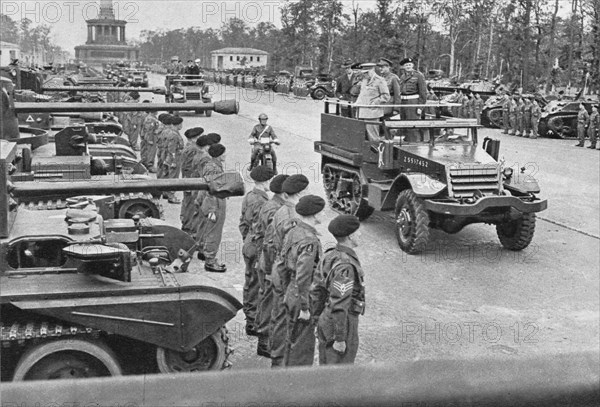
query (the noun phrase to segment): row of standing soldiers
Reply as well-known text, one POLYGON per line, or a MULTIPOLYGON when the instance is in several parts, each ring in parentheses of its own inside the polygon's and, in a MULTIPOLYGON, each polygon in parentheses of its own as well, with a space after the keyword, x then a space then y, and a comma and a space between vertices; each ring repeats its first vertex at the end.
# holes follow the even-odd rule
POLYGON ((364 313, 365 296, 363 271, 354 249, 357 245, 359 220, 351 215, 341 215, 331 221, 328 228, 339 244, 324 253, 316 226, 321 223, 325 201, 318 196, 305 194, 310 181, 303 175, 278 175, 273 178, 273 171, 265 166, 257 166, 250 174, 256 186, 244 198, 239 227, 244 242, 242 251, 246 266, 243 300, 246 319, 246 334, 258 337, 257 354, 270 358, 272 367, 287 366, 312 365, 316 346, 315 327, 319 340, 319 359, 321 364, 353 363, 358 349, 358 316, 364 313), (267 190, 274 194, 270 198, 267 190))
POLYGON ((503 125, 504 134, 506 134, 535 139, 539 137, 538 128, 539 120, 541 116, 541 108, 534 96, 525 97, 520 95, 511 95, 505 94, 502 101, 503 125))
MULTIPOLYGON (((478 93, 470 93, 455 90, 450 99, 450 102, 460 104, 460 106, 452 106, 450 109, 452 113, 453 117, 477 119, 478 124, 480 124, 481 115, 485 103, 478 93)), ((428 96, 428 100, 437 100, 437 97, 431 89, 428 96)))
POLYGON ((577 126, 578 142, 577 147, 584 147, 584 143, 586 134, 589 136, 591 144, 587 147, 594 150, 596 147, 598 135, 600 134, 600 116, 598 110, 598 106, 592 104, 591 110, 592 110, 591 114, 588 113, 583 103, 580 103, 577 119, 577 126))

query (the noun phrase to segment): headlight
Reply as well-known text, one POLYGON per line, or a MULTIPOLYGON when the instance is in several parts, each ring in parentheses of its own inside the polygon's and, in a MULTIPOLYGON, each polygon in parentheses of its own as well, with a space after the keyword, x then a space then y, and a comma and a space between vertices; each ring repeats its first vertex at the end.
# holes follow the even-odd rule
POLYGON ((503 174, 506 179, 510 179, 512 177, 513 173, 513 169, 510 167, 506 167, 508 168, 504 168, 503 173, 503 174))

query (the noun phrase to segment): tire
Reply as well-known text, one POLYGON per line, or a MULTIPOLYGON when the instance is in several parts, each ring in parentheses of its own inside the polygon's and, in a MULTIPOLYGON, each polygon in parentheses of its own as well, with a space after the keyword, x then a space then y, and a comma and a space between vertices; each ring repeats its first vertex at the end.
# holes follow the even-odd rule
POLYGON ((500 108, 496 108, 494 109, 490 109, 487 113, 490 127, 493 128, 502 128, 503 113, 501 109, 500 108))
POLYGON ((142 218, 147 218, 151 217, 156 219, 160 219, 160 211, 154 202, 147 199, 139 198, 127 200, 121 202, 118 213, 118 218, 123 219, 132 219, 134 215, 138 215, 142 218))
POLYGON ((228 359, 232 352, 228 344, 229 340, 226 327, 222 327, 216 332, 204 340, 191 351, 184 354, 160 347, 158 346, 156 355, 158 368, 161 373, 178 373, 193 372, 215 370, 221 370, 232 366, 228 359))
POLYGON ((426 249, 430 237, 429 224, 429 215, 421 198, 417 197, 415 193, 409 189, 401 192, 398 196, 395 208, 396 228, 396 234, 398 243, 402 250, 409 254, 418 254, 426 249))
POLYGON ((510 250, 517 251, 525 249, 531 242, 534 237, 536 217, 535 213, 528 213, 516 220, 496 225, 496 229, 498 237, 503 247, 510 250))
POLYGON ((314 91, 313 91, 312 95, 311 95, 313 99, 318 100, 322 100, 327 96, 325 90, 321 88, 318 88, 314 91))
POLYGON ((13 375, 13 381, 34 380, 46 380, 63 378, 121 376, 122 372, 120 365, 114 353, 103 342, 68 338, 58 340, 48 341, 29 348, 20 359, 13 375))

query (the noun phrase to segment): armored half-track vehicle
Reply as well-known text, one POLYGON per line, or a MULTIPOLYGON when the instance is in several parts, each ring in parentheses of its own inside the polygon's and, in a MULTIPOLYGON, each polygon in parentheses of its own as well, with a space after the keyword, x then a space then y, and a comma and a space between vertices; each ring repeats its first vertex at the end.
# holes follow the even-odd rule
POLYGON ((321 140, 315 142, 315 151, 322 155, 322 171, 325 190, 330 206, 338 212, 352 214, 362 219, 369 217, 374 210, 393 210, 395 214, 396 235, 400 248, 411 255, 427 250, 431 228, 440 229, 448 233, 457 233, 467 225, 474 223, 495 224, 500 243, 509 250, 522 250, 530 244, 534 234, 536 213, 546 209, 547 202, 537 197, 540 189, 535 179, 521 172, 503 166, 498 160, 499 140, 485 139, 482 147, 475 119, 440 118, 439 106, 435 117, 429 116, 424 120, 390 120, 372 122, 339 116, 339 106, 331 113, 332 104, 325 101, 325 112, 321 117, 321 140), (365 127, 369 123, 380 125, 382 141, 369 141, 365 127))
POLYGON ((593 105, 600 106, 598 102, 578 100, 572 100, 564 101, 552 100, 543 109, 539 122, 539 132, 540 136, 559 138, 577 138, 577 117, 579 110, 579 104, 582 103, 590 114, 593 105))
POLYGON ((15 183, 7 185, 8 172, 17 150, 16 144, 1 141, 0 158, 0 304, 1 380, 37 380, 82 378, 132 373, 141 374, 155 372, 171 373, 216 370, 229 366, 228 356, 231 352, 224 324, 235 316, 241 305, 228 287, 198 272, 192 259, 196 244, 187 234, 156 219, 107 220, 102 217, 102 208, 73 208, 34 210, 15 204, 12 197, 43 194, 51 190, 75 188, 76 193, 116 194, 121 191, 206 190, 219 197, 239 196, 245 193, 240 173, 226 173, 207 184, 201 179, 159 180, 129 186, 107 182, 80 184, 15 183))
MULTIPOLYGON (((204 103, 211 103, 212 98, 209 94, 209 88, 205 82, 204 75, 184 75, 166 75, 165 82, 166 93, 165 100, 170 103, 185 103, 191 101, 201 101, 204 103)), ((207 117, 211 117, 212 111, 207 109, 208 110, 198 111, 195 113, 204 113, 207 117)))

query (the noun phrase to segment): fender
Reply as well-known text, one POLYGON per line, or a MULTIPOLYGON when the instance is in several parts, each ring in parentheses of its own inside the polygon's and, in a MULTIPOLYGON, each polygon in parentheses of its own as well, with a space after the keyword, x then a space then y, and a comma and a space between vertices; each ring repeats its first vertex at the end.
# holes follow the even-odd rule
POLYGON ((439 181, 423 173, 412 173, 410 174, 402 174, 395 179, 384 199, 381 210, 389 210, 394 209, 397 196, 401 192, 406 189, 412 189, 416 195, 422 198, 432 198, 441 192, 446 188, 446 184, 439 181))

